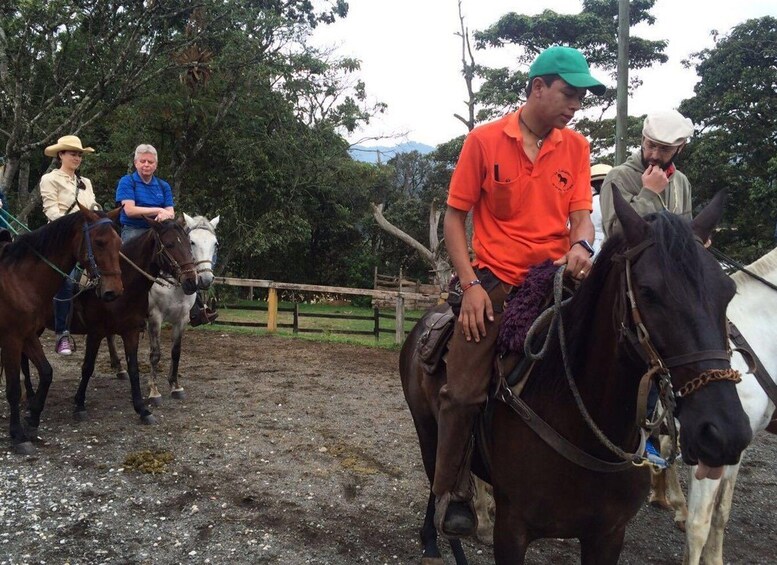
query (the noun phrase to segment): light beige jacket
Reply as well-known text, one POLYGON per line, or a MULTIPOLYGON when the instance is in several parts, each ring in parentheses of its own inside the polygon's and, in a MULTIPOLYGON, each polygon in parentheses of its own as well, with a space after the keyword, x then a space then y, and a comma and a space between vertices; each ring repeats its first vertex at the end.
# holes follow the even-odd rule
POLYGON ((42 200, 43 210, 49 221, 55 220, 78 209, 77 205, 74 204, 77 196, 79 203, 92 210, 96 205, 96 200, 91 181, 84 177, 80 177, 86 188, 82 190, 78 190, 75 176, 70 176, 59 169, 56 169, 40 177, 40 189, 42 200))

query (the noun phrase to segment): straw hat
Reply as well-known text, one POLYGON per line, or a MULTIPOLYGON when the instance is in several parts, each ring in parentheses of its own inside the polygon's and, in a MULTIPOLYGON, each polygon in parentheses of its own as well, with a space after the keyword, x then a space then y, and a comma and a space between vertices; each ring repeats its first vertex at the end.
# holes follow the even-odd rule
POLYGON ((90 147, 83 148, 80 138, 73 135, 68 135, 59 138, 57 144, 49 146, 44 150, 44 154, 49 157, 55 157, 60 151, 77 151, 85 153, 93 153, 94 149, 90 147))
POLYGON ((607 174, 613 167, 607 164, 600 163, 592 166, 590 171, 591 179, 592 181, 599 180, 603 180, 607 174))

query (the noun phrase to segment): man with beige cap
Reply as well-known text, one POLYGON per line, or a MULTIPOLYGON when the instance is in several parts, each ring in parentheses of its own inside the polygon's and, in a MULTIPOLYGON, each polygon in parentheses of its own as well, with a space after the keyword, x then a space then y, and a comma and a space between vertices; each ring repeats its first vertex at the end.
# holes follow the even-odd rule
POLYGON ((691 200, 691 186, 686 176, 675 168, 673 161, 682 150, 693 133, 693 122, 675 110, 650 113, 644 120, 641 147, 622 164, 613 168, 606 176, 601 191, 601 207, 605 237, 609 237, 619 225, 613 205, 612 186, 617 186, 623 196, 641 216, 664 210, 690 218, 692 209, 691 200))

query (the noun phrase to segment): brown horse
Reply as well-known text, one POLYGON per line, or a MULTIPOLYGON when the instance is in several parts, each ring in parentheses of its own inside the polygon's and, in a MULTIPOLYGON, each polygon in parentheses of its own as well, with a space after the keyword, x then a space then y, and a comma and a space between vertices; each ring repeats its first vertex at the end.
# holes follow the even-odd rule
MULTIPOLYGON (((73 315, 70 330, 72 334, 86 334, 86 348, 81 370, 81 380, 75 398, 75 417, 80 420, 86 418, 85 398, 89 381, 94 371, 96 357, 102 340, 110 335, 117 334, 122 337, 130 380, 133 407, 144 423, 151 424, 157 422, 144 403, 141 391, 137 353, 141 333, 144 329, 148 313, 149 290, 161 272, 169 273, 174 276, 187 294, 195 293, 197 286, 197 277, 188 237, 181 222, 174 220, 159 222, 149 220, 150 229, 123 245, 122 281, 125 294, 111 303, 102 302, 93 292, 82 292, 73 302, 73 315)), ((28 391, 32 390, 28 367, 24 362, 22 368, 25 373, 25 381, 28 391)), ((53 327, 53 316, 49 311, 48 327, 53 327)))
POLYGON ((16 453, 29 454, 34 451, 29 438, 36 433, 52 379, 52 369, 43 352, 39 339, 39 331, 52 307, 52 301, 63 280, 78 262, 84 265, 90 277, 99 281, 94 294, 100 301, 112 301, 123 293, 119 262, 120 239, 115 228, 120 208, 108 214, 93 212, 79 205, 79 211, 69 214, 38 229, 20 236, 0 249, 0 347, 2 351, 2 363, 6 378, 6 394, 10 407, 10 435, 16 453), (20 364, 23 353, 33 361, 39 373, 40 383, 37 392, 28 395, 29 414, 26 418, 28 430, 23 429, 20 419, 20 364))
MULTIPOLYGON (((665 212, 643 219, 614 191, 615 209, 624 231, 607 240, 589 276, 561 311, 543 359, 536 363, 520 397, 534 413, 511 409, 507 402, 495 401, 485 447, 490 457, 490 477, 483 458, 476 455, 472 469, 493 485, 495 503, 494 556, 497 563, 523 564, 528 544, 539 538, 579 538, 582 564, 616 564, 621 551, 627 523, 636 513, 649 492, 648 468, 638 466, 640 438, 636 420, 639 383, 650 367, 658 368, 676 392, 676 415, 682 424, 682 455, 687 464, 704 464, 712 477, 722 465, 736 463, 751 438, 749 425, 737 396, 728 358, 725 322, 726 306, 735 293, 735 286, 700 242, 706 241, 722 214, 724 197, 720 193, 691 223, 665 212), (530 428, 540 417, 573 448, 554 448, 530 428)), ((423 318, 408 336, 399 360, 403 388, 419 437, 424 467, 431 482, 434 475, 437 437, 437 395, 446 378, 444 365, 435 375, 424 374, 417 353, 417 343, 425 326, 423 318)), ((421 533, 425 562, 440 562, 433 523, 434 501, 431 495, 421 533)), ((456 562, 465 562, 459 552, 456 562)))

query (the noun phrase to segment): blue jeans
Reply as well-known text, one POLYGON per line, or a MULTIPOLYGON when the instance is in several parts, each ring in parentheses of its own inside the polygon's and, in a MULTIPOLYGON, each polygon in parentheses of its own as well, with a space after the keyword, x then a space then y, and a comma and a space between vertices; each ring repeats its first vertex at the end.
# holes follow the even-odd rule
POLYGON ((121 239, 123 244, 146 232, 149 228, 142 228, 133 226, 123 225, 121 231, 121 239))
POLYGON ((60 334, 69 331, 70 318, 72 307, 72 300, 74 288, 74 281, 79 275, 79 269, 75 268, 69 273, 69 277, 64 279, 62 284, 54 299, 54 329, 56 334, 60 334))

